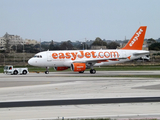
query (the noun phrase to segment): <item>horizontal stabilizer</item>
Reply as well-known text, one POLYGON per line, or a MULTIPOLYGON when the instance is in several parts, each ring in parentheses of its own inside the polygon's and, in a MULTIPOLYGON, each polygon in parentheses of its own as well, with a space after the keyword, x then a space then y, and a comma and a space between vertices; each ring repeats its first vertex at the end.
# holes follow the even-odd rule
POLYGON ((135 56, 139 56, 142 55, 140 56, 144 55, 148 55, 149 53, 149 51, 142 51, 138 52, 132 54, 135 56))

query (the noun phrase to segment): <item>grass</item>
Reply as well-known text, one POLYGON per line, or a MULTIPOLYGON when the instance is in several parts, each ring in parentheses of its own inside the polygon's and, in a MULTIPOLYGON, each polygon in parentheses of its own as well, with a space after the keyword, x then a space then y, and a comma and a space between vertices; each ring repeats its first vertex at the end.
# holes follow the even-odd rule
MULTIPOLYGON (((128 66, 128 65, 123 66, 119 65, 121 66, 111 66, 99 67, 95 67, 93 68, 97 70, 95 71, 137 71, 146 70, 144 71, 151 70, 160 70, 160 65, 137 65, 133 66, 132 64, 132 66, 128 66)), ((47 69, 39 67, 27 66, 29 70, 29 72, 43 72, 47 69)), ((1 66, 0 69, 0 73, 3 73, 3 66, 1 66)), ((52 68, 50 68, 49 71, 52 72, 57 72, 52 68)), ((13 66, 16 67, 25 67, 23 66, 13 66)), ((71 71, 69 68, 68 70, 64 70, 67 71, 71 71)), ((87 71, 91 70, 89 69, 85 70, 87 71)))
MULTIPOLYGON (((96 119, 93 118, 91 119, 66 119, 67 120, 117 120, 119 119, 115 119, 105 118, 94 118, 96 119)), ((130 120, 159 120, 155 118, 148 118, 142 119, 138 119, 134 118, 136 119, 127 119, 130 120)), ((64 119, 62 119, 62 120, 66 120, 64 119)))
POLYGON ((69 120, 116 120, 116 119, 104 118, 94 118, 96 119, 93 118, 91 119, 66 119, 69 120))

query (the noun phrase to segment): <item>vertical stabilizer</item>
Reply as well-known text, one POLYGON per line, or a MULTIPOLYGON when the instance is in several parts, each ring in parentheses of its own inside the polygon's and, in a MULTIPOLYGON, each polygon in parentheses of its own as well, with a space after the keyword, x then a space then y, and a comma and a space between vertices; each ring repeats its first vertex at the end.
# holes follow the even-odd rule
POLYGON ((147 26, 141 26, 136 32, 126 45, 126 46, 121 49, 134 50, 142 50, 143 43, 144 39, 147 26))

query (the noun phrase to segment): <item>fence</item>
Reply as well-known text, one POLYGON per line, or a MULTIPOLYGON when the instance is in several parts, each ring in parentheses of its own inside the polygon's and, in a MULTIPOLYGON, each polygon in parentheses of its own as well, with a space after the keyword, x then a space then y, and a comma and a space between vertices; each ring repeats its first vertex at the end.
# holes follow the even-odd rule
POLYGON ((24 66, 28 65, 28 60, 35 55, 33 54, 35 53, 0 53, 0 66, 10 65, 19 66, 24 66))

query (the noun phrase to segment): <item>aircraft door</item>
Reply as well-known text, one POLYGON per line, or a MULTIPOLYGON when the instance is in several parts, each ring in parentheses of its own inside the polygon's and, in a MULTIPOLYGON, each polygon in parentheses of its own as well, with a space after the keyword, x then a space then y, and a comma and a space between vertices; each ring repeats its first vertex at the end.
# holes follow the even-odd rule
POLYGON ((52 57, 51 52, 47 52, 47 61, 50 62, 52 61, 52 57))

